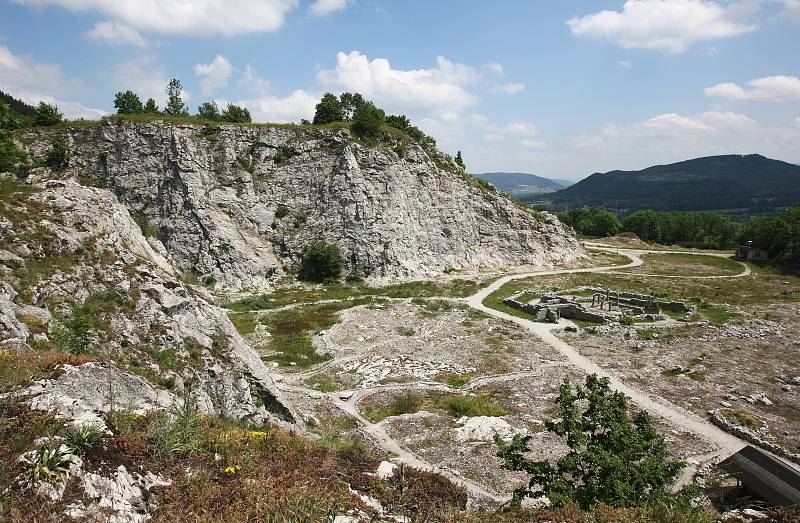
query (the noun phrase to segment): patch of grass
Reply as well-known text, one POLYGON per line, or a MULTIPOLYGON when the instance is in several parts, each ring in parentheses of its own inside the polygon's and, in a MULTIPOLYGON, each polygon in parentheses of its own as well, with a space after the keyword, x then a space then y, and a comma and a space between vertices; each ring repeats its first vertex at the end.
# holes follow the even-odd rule
POLYGON ((160 232, 159 228, 151 224, 147 216, 143 213, 133 213, 132 217, 141 230, 142 234, 147 238, 159 238, 160 232))
POLYGON ((502 416, 508 414, 508 409, 496 403, 487 395, 476 395, 468 396, 459 394, 436 392, 423 396, 414 392, 407 392, 392 397, 385 405, 378 405, 364 410, 364 415, 374 423, 391 416, 414 413, 423 410, 436 410, 443 411, 454 417, 470 416, 502 416))
POLYGON ((728 258, 698 254, 660 253, 658 254, 645 254, 641 256, 644 264, 640 266, 624 269, 624 272, 654 274, 673 275, 680 274, 690 276, 734 275, 741 273, 744 269, 740 263, 728 258))
POLYGON ((460 374, 452 373, 443 373, 435 376, 436 381, 444 383, 451 387, 458 388, 462 387, 469 383, 472 377, 471 373, 464 373, 460 374))
POLYGON ((470 416, 468 417, 481 416, 503 416, 509 412, 503 407, 493 403, 488 398, 481 396, 462 396, 450 395, 442 398, 437 404, 442 408, 455 417, 470 416))
POLYGON ((93 360, 90 357, 52 350, 28 350, 0 349, 0 391, 5 392, 14 391, 29 385, 34 381, 43 377, 55 370, 61 364, 79 365, 93 360))
POLYGON ((271 336, 269 347, 271 354, 265 355, 265 359, 277 362, 283 366, 294 364, 298 368, 307 368, 315 364, 329 360, 331 356, 317 353, 311 340, 311 336, 339 322, 339 311, 349 308, 370 303, 370 298, 318 305, 311 305, 278 312, 269 315, 262 320, 271 336))
POLYGON ((103 439, 104 433, 99 424, 92 423, 76 426, 70 426, 65 429, 62 434, 65 444, 77 454, 84 455, 89 451, 103 439))
POLYGON ((247 312, 239 313, 232 313, 232 312, 227 315, 236 329, 241 335, 245 336, 254 332, 258 323, 258 318, 256 314, 247 312))
POLYGON ((305 383, 319 391, 326 393, 338 391, 342 389, 342 384, 336 380, 324 374, 320 373, 321 374, 316 374, 308 378, 305 383))
POLYGON ((720 414, 725 418, 739 425, 753 429, 757 429, 764 425, 762 421, 756 417, 744 411, 728 409, 721 409, 720 414))

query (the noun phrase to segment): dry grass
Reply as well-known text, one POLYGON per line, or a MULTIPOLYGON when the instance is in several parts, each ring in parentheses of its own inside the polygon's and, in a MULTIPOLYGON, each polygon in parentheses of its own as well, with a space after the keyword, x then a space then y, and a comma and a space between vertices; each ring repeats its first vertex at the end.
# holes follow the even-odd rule
POLYGON ((79 355, 52 350, 33 350, 8 348, 10 349, 0 349, 0 391, 5 392, 13 391, 29 385, 35 381, 54 371, 61 364, 80 365, 93 359, 83 355, 79 355))

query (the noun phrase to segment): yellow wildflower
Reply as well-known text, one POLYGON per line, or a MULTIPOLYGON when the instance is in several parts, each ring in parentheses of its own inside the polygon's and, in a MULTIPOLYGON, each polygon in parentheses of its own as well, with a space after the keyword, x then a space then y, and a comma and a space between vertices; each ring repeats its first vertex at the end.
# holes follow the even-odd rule
POLYGON ((224 473, 233 475, 237 473, 241 470, 241 466, 240 465, 236 465, 234 466, 229 466, 224 469, 224 473))

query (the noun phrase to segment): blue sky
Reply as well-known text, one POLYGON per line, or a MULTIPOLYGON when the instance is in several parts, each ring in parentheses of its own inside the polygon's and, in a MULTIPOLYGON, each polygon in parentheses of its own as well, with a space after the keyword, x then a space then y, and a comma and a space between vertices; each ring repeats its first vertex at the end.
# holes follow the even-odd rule
POLYGON ((710 154, 756 153, 800 164, 800 0, 632 0, 626 1, 446 0, 0 0, 0 89, 29 101, 55 101, 70 117, 94 117, 113 111, 114 92, 129 89, 163 103, 165 85, 172 76, 182 80, 191 109, 206 100, 246 104, 257 121, 295 121, 312 116, 315 103, 323 92, 360 91, 390 113, 404 113, 435 138, 447 153, 461 149, 470 171, 518 171, 574 180, 598 171, 639 168, 710 154))

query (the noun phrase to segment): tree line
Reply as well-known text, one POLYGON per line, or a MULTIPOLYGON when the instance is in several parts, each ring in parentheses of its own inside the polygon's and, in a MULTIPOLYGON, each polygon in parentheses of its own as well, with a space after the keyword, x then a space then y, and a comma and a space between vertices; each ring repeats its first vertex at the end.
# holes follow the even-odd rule
POLYGON ((744 223, 739 223, 719 213, 707 213, 641 210, 627 216, 621 221, 616 214, 599 208, 577 209, 559 214, 559 219, 580 234, 602 237, 627 232, 635 234, 644 241, 668 245, 677 244, 689 247, 710 248, 729 248, 750 242, 753 246, 768 251, 768 260, 792 272, 800 272, 800 205, 788 209, 783 215, 752 219, 744 223))

